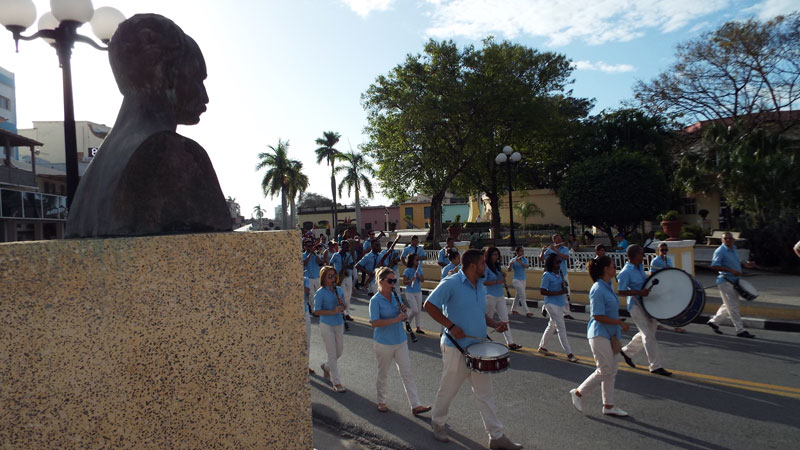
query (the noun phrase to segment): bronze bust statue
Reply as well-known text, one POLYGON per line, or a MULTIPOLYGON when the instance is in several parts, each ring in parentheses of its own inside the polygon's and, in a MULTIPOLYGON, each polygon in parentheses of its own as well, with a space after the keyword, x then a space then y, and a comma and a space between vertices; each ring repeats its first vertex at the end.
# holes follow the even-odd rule
POLYGON ((66 237, 132 236, 195 232, 228 231, 232 229, 230 214, 215 172, 206 151, 197 143, 176 133, 177 124, 197 124, 208 100, 203 81, 206 76, 205 63, 199 46, 171 20, 157 14, 138 14, 121 23, 109 45, 109 61, 123 99, 116 122, 80 181, 67 221, 66 237))

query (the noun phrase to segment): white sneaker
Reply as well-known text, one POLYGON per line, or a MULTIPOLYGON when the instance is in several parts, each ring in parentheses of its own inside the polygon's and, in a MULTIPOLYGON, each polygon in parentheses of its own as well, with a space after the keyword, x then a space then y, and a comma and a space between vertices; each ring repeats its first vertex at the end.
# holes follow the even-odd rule
POLYGON ((582 412, 581 398, 577 394, 577 389, 573 389, 569 391, 572 401, 573 406, 580 412, 582 412))
POLYGON ((603 407, 603 414, 606 415, 611 415, 621 417, 627 417, 628 413, 621 409, 615 406, 611 408, 607 408, 603 407))
POLYGON ((437 441, 444 442, 449 442, 449 437, 446 430, 446 425, 439 425, 432 422, 432 429, 434 437, 437 441))

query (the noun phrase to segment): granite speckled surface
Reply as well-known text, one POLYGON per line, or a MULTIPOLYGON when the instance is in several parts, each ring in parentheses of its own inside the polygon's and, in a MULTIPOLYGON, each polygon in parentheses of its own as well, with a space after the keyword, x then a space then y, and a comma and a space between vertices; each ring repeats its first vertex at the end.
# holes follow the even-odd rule
POLYGON ((0 448, 312 448, 312 426, 302 299, 302 272, 296 231, 199 234, 149 237, 26 242, 0 244, 0 287, 0 448))

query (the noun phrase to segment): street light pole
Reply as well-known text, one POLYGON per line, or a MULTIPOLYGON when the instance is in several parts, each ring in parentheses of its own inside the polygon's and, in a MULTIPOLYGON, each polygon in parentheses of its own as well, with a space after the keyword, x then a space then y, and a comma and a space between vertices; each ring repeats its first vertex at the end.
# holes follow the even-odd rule
POLYGON ((513 215, 512 185, 511 180, 511 161, 506 162, 507 174, 507 178, 509 194, 509 206, 510 228, 510 243, 512 250, 516 247, 515 234, 513 215))
POLYGON ((0 0, 0 23, 12 32, 17 51, 20 40, 29 41, 39 38, 45 39, 56 49, 62 73, 64 108, 65 161, 67 178, 67 209, 71 205, 80 180, 77 157, 77 143, 74 110, 71 69, 71 55, 75 42, 82 42, 90 45, 99 50, 107 50, 107 48, 97 44, 92 39, 78 34, 77 30, 82 24, 91 20, 91 25, 95 34, 102 42, 107 44, 118 26, 125 18, 118 10, 108 7, 94 9, 90 0, 51 0, 52 12, 45 13, 38 21, 39 30, 31 36, 23 36, 22 32, 32 25, 36 18, 36 8, 31 0, 0 0))
POLYGON ((511 167, 512 163, 518 163, 521 159, 521 154, 513 150, 513 148, 509 146, 505 146, 500 154, 498 154, 495 159, 496 164, 500 165, 505 164, 506 166, 509 195, 509 203, 510 233, 510 243, 512 248, 516 247, 513 217, 513 200, 512 195, 513 187, 511 181, 511 167))

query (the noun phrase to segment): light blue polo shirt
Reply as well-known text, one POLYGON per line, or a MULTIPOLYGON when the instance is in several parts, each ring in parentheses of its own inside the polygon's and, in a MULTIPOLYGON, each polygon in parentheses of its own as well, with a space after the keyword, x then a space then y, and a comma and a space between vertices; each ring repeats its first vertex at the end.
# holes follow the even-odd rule
MULTIPOLYGON (((501 270, 496 273, 489 269, 488 264, 485 271, 485 277, 482 281, 483 283, 487 282, 491 282, 501 280, 504 278, 501 270)), ((486 286, 485 287, 487 295, 498 297, 503 297, 503 283, 499 284, 486 286)))
MULTIPOLYGON (((318 263, 315 255, 311 251, 312 255, 304 266, 304 275, 312 279, 319 278, 320 267, 318 263)), ((304 261, 308 256, 309 252, 305 251, 302 255, 304 261)))
POLYGON ((405 247, 404 247, 402 252, 401 254, 401 258, 405 258, 409 255, 413 253, 420 257, 420 258, 425 256, 425 252, 423 248, 419 246, 415 247, 414 247, 410 245, 405 247))
POLYGON ((526 280, 526 269, 519 261, 526 265, 529 265, 528 259, 524 257, 515 260, 512 265, 513 275, 513 279, 518 280, 522 280, 522 281, 526 280))
POLYGON ((660 270, 674 267, 674 265, 671 258, 667 257, 666 256, 666 260, 660 256, 653 259, 650 264, 651 273, 654 273, 660 270))
MULTIPOLYGON (((369 309, 370 321, 394 318, 401 313, 397 299, 393 294, 390 302, 383 294, 379 292, 369 300, 369 309)), ((373 337, 376 342, 386 345, 394 345, 404 343, 407 339, 406 334, 404 331, 402 322, 398 322, 387 326, 381 327, 373 327, 373 337)))
MULTIPOLYGON (((551 254, 555 253, 568 256, 569 254, 569 249, 565 246, 559 246, 558 252, 549 247, 547 249, 544 254, 545 258, 551 254)), ((568 271, 567 260, 562 259, 560 263, 559 270, 562 276, 568 275, 568 271)))
MULTIPOLYGON (((464 350, 469 345, 483 341, 483 337, 486 336, 486 291, 483 283, 479 282, 474 286, 462 271, 443 280, 428 297, 427 301, 441 310, 446 317, 464 331, 465 335, 474 336, 456 340, 464 350)), ((455 347, 443 333, 441 341, 445 346, 455 347)))
POLYGON ((364 241, 363 247, 363 251, 366 253, 371 251, 371 244, 373 240, 369 239, 368 239, 364 241))
POLYGON ((611 284, 599 279, 592 286, 589 294, 591 315, 587 328, 587 338, 602 337, 609 339, 614 335, 621 339, 620 326, 601 323, 594 320, 594 315, 599 315, 606 316, 613 319, 619 319, 619 301, 617 296, 612 289, 611 284))
POLYGON ((627 240, 623 238, 623 240, 617 243, 615 248, 615 252, 618 253, 625 253, 629 244, 627 240))
MULTIPOLYGON (((647 279, 647 275, 644 270, 642 264, 636 266, 627 261, 617 276, 618 287, 617 287, 618 291, 633 290, 641 290, 643 287, 647 279)), ((639 296, 627 296, 627 309, 629 312, 634 304, 640 305, 639 296)))
MULTIPOLYGON (((343 298, 341 287, 335 287, 336 294, 325 286, 318 289, 314 296, 314 310, 334 310, 339 304, 337 296, 343 298)), ((320 315, 320 322, 332 326, 341 325, 345 322, 341 314, 335 314, 331 315, 320 315)))
MULTIPOLYGON (((405 289, 406 293, 421 293, 421 283, 418 279, 407 285, 406 284, 405 289)), ((402 275, 408 278, 409 280, 413 278, 417 272, 422 273, 422 266, 420 262, 416 270, 413 268, 406 268, 402 275)))
POLYGON ((378 255, 371 252, 362 257, 362 258, 357 264, 362 266, 366 270, 370 272, 374 272, 377 267, 377 263, 379 259, 378 255))
MULTIPOLYGON (((387 256, 387 249, 383 249, 378 255, 378 259, 379 263, 381 259, 384 255, 386 255, 383 266, 388 266, 391 261, 399 252, 393 249, 387 256)), ((396 263, 393 267, 392 265, 392 270, 396 272, 398 271, 398 266, 396 263)))
POLYGON ((441 279, 443 279, 449 275, 449 271, 456 267, 460 267, 460 264, 456 265, 451 262, 441 270, 441 279))
MULTIPOLYGON (((715 250, 712 259, 711 266, 721 266, 733 269, 740 272, 742 270, 738 255, 734 245, 732 250, 723 244, 715 250)), ((724 272, 720 271, 716 281, 718 285, 723 283, 727 280, 733 283, 738 282, 740 277, 734 275, 728 272, 724 272)))
MULTIPOLYGON (((304 310, 308 313, 310 313, 309 306, 309 302, 308 302, 310 295, 310 293, 306 293, 306 289, 304 289, 304 310)), ((304 288, 309 288, 309 282, 308 277, 304 277, 304 288)))
MULTIPOLYGON (((545 290, 557 292, 563 290, 562 278, 559 274, 545 271, 543 274, 540 288, 545 290)), ((552 304, 563 308, 566 304, 566 295, 562 294, 563 295, 549 296, 545 296, 544 299, 545 304, 552 304)))
MULTIPOLYGON (((330 262, 332 266, 336 269, 337 274, 342 273, 342 269, 346 266, 352 263, 352 257, 350 253, 345 252, 344 257, 341 252, 336 252, 331 258, 330 262)), ((345 270, 349 272, 349 268, 345 270)), ((344 275, 350 275, 348 273, 344 275)))
POLYGON ((446 265, 449 263, 448 253, 448 249, 445 247, 440 250, 438 254, 438 263, 442 263, 446 265))

